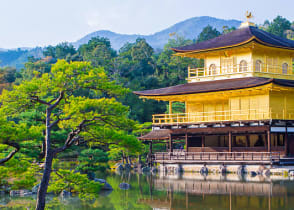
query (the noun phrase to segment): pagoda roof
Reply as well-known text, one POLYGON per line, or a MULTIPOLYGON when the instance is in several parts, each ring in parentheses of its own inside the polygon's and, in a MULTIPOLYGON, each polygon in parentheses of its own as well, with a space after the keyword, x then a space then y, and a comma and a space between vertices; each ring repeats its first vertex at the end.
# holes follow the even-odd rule
POLYGON ((247 26, 249 27, 244 27, 231 32, 209 40, 198 43, 180 47, 172 48, 175 52, 181 53, 194 52, 214 50, 222 48, 226 48, 238 46, 249 43, 249 42, 254 41, 263 45, 272 47, 289 49, 294 50, 294 41, 274 35, 258 28, 253 26, 247 26))
POLYGON ((201 82, 197 82, 189 83, 157 89, 140 91, 134 91, 134 94, 141 96, 164 96, 177 95, 190 94, 210 92, 223 91, 241 89, 256 87, 272 83, 283 86, 294 87, 294 80, 287 80, 270 78, 256 77, 246 77, 244 78, 230 79, 220 80, 201 82))
POLYGON ((169 137, 171 133, 172 132, 168 129, 162 129, 158 130, 153 130, 143 136, 137 138, 140 140, 165 140, 169 139, 169 137))

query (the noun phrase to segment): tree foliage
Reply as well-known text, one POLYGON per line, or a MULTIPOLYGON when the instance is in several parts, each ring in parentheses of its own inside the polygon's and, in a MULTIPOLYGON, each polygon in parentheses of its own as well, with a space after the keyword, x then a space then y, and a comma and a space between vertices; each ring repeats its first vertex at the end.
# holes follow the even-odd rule
MULTIPOLYGON (((75 144, 85 144, 92 142, 101 144, 106 143, 115 137, 115 144, 126 147, 131 151, 140 145, 136 138, 132 138, 129 132, 135 128, 135 122, 128 118, 128 108, 115 99, 121 95, 125 94, 128 90, 109 80, 102 67, 94 68, 88 62, 76 62, 68 63, 63 60, 61 60, 52 66, 50 73, 44 73, 29 80, 25 80, 19 85, 14 85, 11 91, 4 90, 1 97, 1 110, 12 119, 17 118, 23 113, 30 111, 38 111, 43 119, 37 128, 43 128, 45 132, 39 132, 44 138, 42 146, 45 157, 45 167, 40 187, 38 192, 37 209, 43 209, 45 205, 45 197, 50 177, 53 158, 56 154, 61 153, 75 144), (113 131, 108 138, 101 138, 101 128, 113 131), (65 135, 61 139, 55 138, 54 134, 60 131, 65 131, 65 135), (135 140, 137 143, 130 143, 135 140)), ((8 136, 7 140, 8 144, 14 140, 14 136, 8 136)), ((13 124, 14 120, 9 122, 13 124)))
POLYGON ((83 200, 91 200, 97 197, 99 192, 103 185, 98 182, 95 182, 88 179, 87 175, 79 173, 80 172, 76 173, 72 170, 68 170, 60 169, 57 171, 55 171, 52 175, 51 181, 48 190, 48 192, 53 192, 57 194, 59 194, 63 191, 65 190, 69 192, 76 193, 78 192, 79 197, 83 200))
POLYGON ((263 26, 266 31, 275 35, 286 38, 287 36, 287 35, 286 31, 291 29, 291 22, 285 18, 284 18, 281 16, 277 16, 272 22, 268 21, 269 20, 265 21, 263 26))
POLYGON ((198 36, 196 40, 197 43, 201 42, 217 37, 221 35, 221 33, 216 29, 209 25, 208 26, 204 28, 200 34, 198 36))

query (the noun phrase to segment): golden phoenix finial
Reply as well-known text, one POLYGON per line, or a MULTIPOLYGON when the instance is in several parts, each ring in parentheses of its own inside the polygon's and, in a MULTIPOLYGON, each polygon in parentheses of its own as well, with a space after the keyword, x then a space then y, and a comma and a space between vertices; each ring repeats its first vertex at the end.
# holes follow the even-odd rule
POLYGON ((250 19, 254 17, 253 16, 251 12, 247 11, 246 12, 246 16, 248 23, 250 19))

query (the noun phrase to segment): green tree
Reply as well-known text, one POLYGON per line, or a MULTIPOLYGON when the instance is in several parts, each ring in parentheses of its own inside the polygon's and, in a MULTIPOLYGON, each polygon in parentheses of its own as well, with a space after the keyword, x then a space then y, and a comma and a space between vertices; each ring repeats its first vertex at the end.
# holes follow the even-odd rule
POLYGON ((0 83, 13 83, 15 81, 16 77, 16 69, 11 67, 4 67, 6 68, 1 68, 0 71, 0 83))
POLYGON ((54 46, 49 45, 48 48, 47 46, 43 52, 44 56, 49 56, 56 59, 62 59, 71 60, 71 57, 77 53, 77 52, 73 45, 66 42, 64 42, 54 46))
POLYGON ((291 27, 291 22, 285 18, 284 18, 281 16, 277 16, 273 21, 269 23, 270 22, 265 22, 264 26, 265 25, 269 25, 264 29, 269 32, 275 35, 286 38, 287 33, 286 35, 285 31, 290 29, 291 27))
POLYGON ((202 42, 216 37, 220 36, 221 34, 218 30, 209 25, 207 26, 206 26, 198 36, 196 40, 196 43, 202 42))
POLYGON ((91 200, 98 196, 98 194, 102 186, 99 182, 95 182, 88 179, 86 175, 78 173, 75 173, 72 169, 72 171, 68 170, 60 169, 58 170, 53 173, 49 188, 48 189, 49 192, 53 192, 57 194, 59 194, 64 190, 66 190, 70 192, 79 192, 79 197, 83 200, 91 200))
MULTIPOLYGON (((116 101, 115 97, 126 93, 127 90, 110 81, 102 68, 93 68, 88 62, 73 62, 69 64, 65 60, 61 60, 52 66, 50 73, 43 73, 41 77, 35 77, 28 81, 23 81, 20 85, 14 86, 11 91, 3 91, 1 99, 2 106, 1 108, 8 116, 13 117, 29 110, 39 110, 44 118, 42 126, 45 130, 44 134, 45 166, 37 197, 37 202, 36 209, 45 209, 45 198, 50 178, 52 166, 52 162, 55 156, 76 144, 78 144, 97 141, 95 134, 104 129, 112 130, 112 134, 106 141, 113 141, 118 144, 127 147, 131 150, 137 150, 129 148, 140 145, 135 138, 130 138, 128 132, 134 128, 135 123, 127 118, 129 109, 116 101), (67 132, 66 138, 61 142, 56 140, 52 134, 58 130, 67 132), (81 95, 84 91, 88 92, 88 95, 81 95), (108 139, 114 137, 116 139, 108 139), (130 142, 137 141, 134 143, 130 142)), ((99 137, 98 142, 103 141, 99 137)))
POLYGON ((105 171, 107 167, 108 157, 107 153, 104 151, 100 149, 94 149, 88 148, 90 149, 86 149, 81 152, 78 158, 79 162, 77 169, 82 172, 88 173, 91 172, 101 171, 105 171))
POLYGON ((229 28, 228 26, 223 26, 223 30, 222 34, 226 34, 231 32, 235 30, 236 30, 236 26, 235 28, 234 26, 229 28))
POLYGON ((91 63, 94 67, 103 66, 108 73, 111 71, 112 63, 113 59, 116 55, 116 51, 111 48, 111 44, 108 38, 94 37, 86 44, 81 45, 78 50, 79 55, 81 56, 84 61, 86 61, 91 62, 91 63))

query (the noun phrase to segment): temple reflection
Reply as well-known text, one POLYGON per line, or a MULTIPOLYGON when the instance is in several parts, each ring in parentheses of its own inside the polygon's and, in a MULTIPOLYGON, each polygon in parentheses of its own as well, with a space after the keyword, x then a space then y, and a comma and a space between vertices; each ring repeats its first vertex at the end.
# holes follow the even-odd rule
POLYGON ((283 209, 283 207, 294 205, 294 202, 287 199, 287 197, 294 195, 294 183, 288 179, 280 176, 278 180, 277 176, 272 179, 268 177, 261 176, 249 177, 251 176, 240 177, 234 174, 228 174, 225 176, 217 174, 211 174, 207 176, 203 176, 199 174, 191 173, 192 174, 187 173, 183 174, 175 174, 152 176, 146 177, 149 187, 150 197, 143 197, 138 201, 141 203, 147 204, 153 209, 160 209, 164 210, 169 209, 250 209, 283 209), (288 204, 292 202, 293 204, 288 204))

